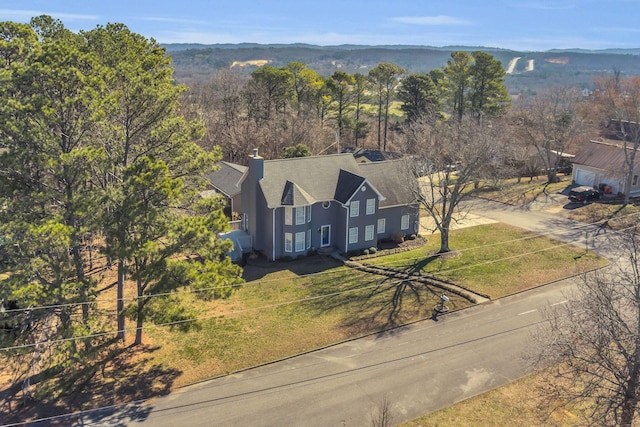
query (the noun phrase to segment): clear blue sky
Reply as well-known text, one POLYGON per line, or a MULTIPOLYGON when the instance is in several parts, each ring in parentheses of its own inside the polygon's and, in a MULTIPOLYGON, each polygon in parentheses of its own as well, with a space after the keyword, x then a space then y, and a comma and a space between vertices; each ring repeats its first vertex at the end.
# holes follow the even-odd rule
POLYGON ((580 48, 591 49, 640 47, 640 0, 389 0, 208 0, 0 0, 0 21, 28 22, 32 16, 47 14, 59 19, 72 31, 87 30, 111 22, 124 23, 133 31, 163 43, 200 43, 207 44, 252 42, 263 43, 305 43, 321 45, 355 44, 370 45, 404 44, 437 46, 456 45, 498 47, 519 50, 545 50, 555 48, 580 48))

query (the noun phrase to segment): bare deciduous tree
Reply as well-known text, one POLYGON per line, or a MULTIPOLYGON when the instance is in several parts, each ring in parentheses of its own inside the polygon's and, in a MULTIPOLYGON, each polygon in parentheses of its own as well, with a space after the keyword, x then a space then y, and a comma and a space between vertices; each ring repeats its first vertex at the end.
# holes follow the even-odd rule
POLYGON ((393 425, 393 420, 391 408, 391 403, 387 395, 383 395, 381 399, 378 403, 376 407, 372 410, 371 417, 371 427, 389 427, 393 425))
POLYGON ((624 164, 625 183, 624 188, 625 205, 629 203, 631 191, 633 186, 633 177, 638 175, 637 170, 633 172, 636 166, 636 156, 640 147, 640 99, 640 77, 636 76, 621 79, 617 73, 608 78, 596 79, 595 84, 594 99, 601 112, 603 121, 609 122, 608 131, 612 133, 614 137, 622 142, 625 157, 624 164))
POLYGON ((533 337, 539 351, 535 360, 538 366, 552 365, 546 372, 549 377, 548 396, 555 404, 584 403, 590 412, 587 423, 594 425, 615 425, 628 427, 632 425, 637 413, 640 400, 640 239, 633 233, 622 245, 625 255, 621 263, 607 270, 584 275, 576 292, 568 297, 569 302, 552 311, 547 322, 533 337))
POLYGON ((514 113, 516 125, 520 137, 525 144, 533 149, 541 167, 547 175, 547 183, 557 182, 557 172, 560 167, 563 155, 574 141, 580 136, 583 127, 578 112, 578 105, 582 97, 581 92, 574 88, 562 87, 557 87, 545 91, 531 98, 525 99, 520 103, 514 113))
POLYGON ((470 119, 458 121, 440 122, 432 126, 428 125, 418 126, 415 123, 409 136, 413 141, 407 143, 413 145, 419 161, 410 166, 411 171, 407 173, 408 183, 415 198, 433 219, 436 230, 440 232, 441 245, 440 253, 449 252, 449 232, 451 224, 463 218, 464 214, 459 208, 460 202, 479 188, 479 182, 484 178, 495 175, 494 164, 500 163, 501 145, 497 126, 489 126, 470 119))

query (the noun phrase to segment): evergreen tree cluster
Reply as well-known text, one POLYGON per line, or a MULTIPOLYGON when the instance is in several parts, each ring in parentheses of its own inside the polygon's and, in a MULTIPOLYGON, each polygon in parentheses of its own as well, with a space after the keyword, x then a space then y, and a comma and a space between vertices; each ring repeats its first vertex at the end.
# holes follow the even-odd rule
POLYGON ((123 24, 111 24, 75 34, 47 15, 33 18, 29 24, 0 22, 0 243, 3 255, 0 273, 0 301, 2 305, 0 347, 22 377, 30 375, 39 357, 29 356, 34 350, 52 364, 81 362, 97 346, 115 338, 125 338, 127 314, 136 322, 134 343, 141 343, 144 320, 177 320, 190 318, 190 310, 177 308, 171 292, 183 286, 198 287, 200 296, 212 298, 228 296, 241 279, 241 270, 226 257, 230 245, 216 236, 228 227, 221 200, 199 196, 206 185, 205 176, 222 156, 219 148, 205 150, 197 143, 205 133, 202 121, 184 119, 178 102, 186 88, 175 83, 170 59, 158 44, 128 30, 123 24), (117 302, 100 302, 105 279, 112 270, 117 270, 117 302))

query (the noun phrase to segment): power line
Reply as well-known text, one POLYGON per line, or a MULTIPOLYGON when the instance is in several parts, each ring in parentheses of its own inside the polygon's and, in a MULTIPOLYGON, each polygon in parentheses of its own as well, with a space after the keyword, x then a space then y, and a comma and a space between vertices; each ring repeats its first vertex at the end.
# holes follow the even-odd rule
MULTIPOLYGON (((364 287, 352 289, 318 296, 310 297, 259 307, 235 311, 230 314, 240 314, 249 311, 255 311, 268 308, 275 308, 286 305, 327 297, 340 295, 346 293, 378 287, 380 285, 373 285, 364 287)), ((105 406, 82 411, 33 420, 34 421, 52 421, 58 419, 63 419, 80 416, 84 414, 93 413, 100 410, 112 408, 116 408, 128 405, 142 403, 147 399, 140 400, 114 405, 105 406)), ((505 261, 515 258, 564 246, 572 245, 576 242, 568 242, 552 247, 504 258, 497 260, 491 260, 483 263, 473 265, 475 266, 487 263, 505 261)), ((186 322, 215 317, 215 315, 210 316, 203 316, 199 318, 153 325, 144 328, 147 329, 162 326, 168 326, 186 322)), ((635 228, 635 226, 631 226, 617 231, 621 232, 635 228)), ((466 266, 457 269, 445 270, 448 271, 454 271, 463 268, 469 268, 474 266, 466 266)), ((528 235, 526 238, 510 240, 513 241, 522 240, 532 238, 528 235)), ((481 248, 482 246, 477 247, 465 249, 465 251, 481 248)), ((7 426, 16 426, 23 423, 7 424, 7 426)), ((393 283, 401 283, 411 279, 406 279, 393 283)), ((109 333, 95 334, 94 336, 104 335, 109 333)), ((316 273, 309 273, 310 277, 316 273)), ((138 328, 131 328, 127 330, 134 330, 138 328)), ((485 247, 490 245, 484 245, 485 247)))
MULTIPOLYGON (((478 266, 510 260, 537 253, 555 249, 560 247, 573 245, 576 242, 560 243, 560 244, 534 251, 527 252, 512 256, 502 258, 495 260, 490 260, 466 266, 439 271, 438 274, 473 268, 478 266)), ((230 313, 233 314, 239 314, 244 312, 277 307, 281 305, 286 305, 320 298, 333 296, 362 289, 368 289, 374 286, 366 286, 368 287, 359 288, 333 293, 290 301, 289 302, 263 306, 230 313)), ((104 332, 52 341, 8 347, 0 348, 0 351, 5 350, 10 350, 33 347, 40 344, 50 344, 103 336, 118 333, 117 331, 104 332)), ((499 242, 460 250, 460 252, 481 249, 485 247, 500 245, 525 240, 553 235, 551 233, 533 235, 507 241, 499 242)), ((177 321, 145 326, 144 329, 160 326, 169 326, 211 318, 218 315, 210 315, 177 321)), ((326 272, 318 272, 299 276, 296 278, 304 278, 328 273, 326 272)), ((585 228, 590 225, 597 224, 599 221, 589 224, 580 224, 569 230, 585 228)), ((279 278, 262 282, 258 282, 257 285, 271 281, 279 281, 283 279, 279 278)), ((374 265, 385 266, 393 263, 374 264, 374 265)), ((134 331, 138 328, 129 328, 124 331, 134 331)), ((146 297, 158 296, 163 294, 153 294, 146 297)), ((400 283, 411 279, 404 279, 397 282, 400 283)), ((632 226, 619 231, 621 231, 634 228, 632 226)), ((329 272, 337 275, 341 272, 329 272)), ((175 292, 165 294, 170 295, 175 294, 175 292)), ((23 311, 29 309, 17 309, 23 311)), ((639 213, 629 215, 640 215, 639 213)), ((56 307, 55 304, 49 307, 56 307)))
MULTIPOLYGON (((372 288, 380 286, 374 285, 310 297, 274 304, 267 305, 243 310, 233 311, 229 314, 240 314, 251 311, 256 311, 264 309, 275 308, 286 305, 314 300, 372 288)), ((500 262, 523 257, 533 254, 556 249, 560 247, 573 245, 576 242, 568 242, 541 249, 494 260, 490 260, 466 266, 439 271, 438 274, 472 268, 483 265, 500 262)), ((94 334, 58 340, 41 342, 37 342, 33 344, 27 344, 9 347, 0 348, 0 351, 5 350, 12 350, 33 347, 42 344, 56 344, 72 340, 76 340, 92 338, 119 333, 116 331, 111 331, 94 334)), ((214 313, 213 315, 201 316, 189 319, 143 326, 143 329, 151 329, 157 327, 170 326, 209 319, 219 315, 214 313)), ((392 283, 400 283, 410 281, 412 279, 403 279, 392 283)), ((138 328, 126 328, 125 331, 130 332, 139 329, 138 328)), ((535 236, 528 236, 521 239, 512 239, 515 241, 531 238, 535 236)))
MULTIPOLYGON (((136 301, 140 299, 144 299, 174 295, 179 295, 185 293, 194 293, 205 292, 210 290, 223 289, 237 287, 242 287, 245 283, 230 285, 214 286, 206 288, 188 289, 179 290, 177 291, 123 298, 122 301, 136 301)), ((107 299, 57 304, 42 306, 4 310, 5 313, 14 313, 28 311, 42 310, 96 304, 108 302, 114 303, 118 301, 117 297, 112 299, 107 299)), ((543 237, 553 237, 559 233, 547 232, 549 233, 537 233, 531 236, 520 237, 520 238, 476 246, 469 248, 456 250, 462 253, 474 250, 527 240, 543 237)), ((563 230, 563 234, 568 234, 573 230, 577 230, 582 229, 602 223, 606 223, 610 221, 619 220, 635 216, 639 216, 640 212, 636 212, 606 220, 600 220, 589 223, 579 223, 567 230, 563 230)), ((331 271, 320 271, 322 272, 310 273, 297 276, 297 278, 302 278, 327 274, 341 274, 341 272, 331 271)), ((267 283, 282 280, 279 278, 275 278, 262 281, 258 283, 267 283)), ((376 263, 375 265, 383 266, 388 265, 394 265, 393 261, 386 263, 376 263)), ((446 254, 434 254, 430 256, 440 256, 446 254)), ((412 259, 421 259, 421 257, 417 257, 412 259)), ((499 263, 499 260, 494 261, 499 263)))
MULTIPOLYGON (((307 297, 289 301, 233 311, 227 313, 230 315, 236 315, 266 309, 276 308, 297 303, 305 302, 341 295, 353 292, 375 288, 380 286, 380 284, 375 284, 331 293, 307 297)), ((6 351, 34 347, 45 344, 49 345, 62 343, 75 340, 79 340, 100 337, 108 335, 115 335, 119 331, 104 331, 104 332, 55 340, 45 341, 0 348, 0 351, 6 351)), ((147 330, 159 327, 171 326, 209 319, 220 316, 217 314, 210 314, 212 315, 201 316, 169 322, 148 325, 141 328, 147 330)), ((124 328, 124 332, 132 332, 138 330, 138 327, 124 328)), ((403 279, 396 282, 401 283, 409 279, 403 279)))

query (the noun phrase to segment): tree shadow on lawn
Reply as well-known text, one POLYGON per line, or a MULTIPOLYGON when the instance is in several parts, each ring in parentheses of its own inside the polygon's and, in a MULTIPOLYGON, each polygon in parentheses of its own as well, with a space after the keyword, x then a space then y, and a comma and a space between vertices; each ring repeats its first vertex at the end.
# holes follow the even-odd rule
POLYGON ((29 399, 24 400, 19 386, 1 392, 7 400, 4 408, 12 408, 9 413, 0 412, 2 422, 17 423, 33 420, 44 420, 32 425, 69 425, 84 421, 98 422, 109 418, 108 425, 126 425, 129 421, 142 420, 148 416, 151 407, 141 404, 142 400, 170 393, 174 380, 182 373, 176 369, 168 369, 158 364, 151 364, 148 355, 159 349, 145 346, 126 347, 113 341, 102 345, 99 357, 86 364, 77 364, 73 368, 61 369, 57 367, 51 368, 56 371, 53 379, 45 372, 33 381, 35 391, 29 399))
POLYGON ((243 278, 247 281, 259 280, 268 274, 287 270, 298 276, 322 272, 334 268, 341 266, 341 262, 329 256, 316 254, 289 260, 283 260, 269 261, 264 257, 259 257, 248 260, 247 264, 243 268, 243 278))
POLYGON ((421 274, 422 272, 428 265, 448 259, 460 256, 460 252, 456 250, 451 250, 448 252, 439 252, 435 251, 431 253, 427 256, 416 261, 409 265, 405 267, 406 273, 412 275, 421 274))
MULTIPOLYGON (((431 317, 433 305, 440 298, 437 290, 423 283, 370 274, 366 280, 358 280, 359 285, 354 287, 352 291, 339 292, 329 298, 321 298, 311 301, 313 308, 319 315, 335 311, 343 311, 347 312, 339 326, 347 329, 349 337, 384 331, 391 333, 392 329, 412 321, 431 317)), ((332 291, 336 292, 336 286, 330 282, 319 286, 313 286, 313 295, 324 295, 332 291)))

